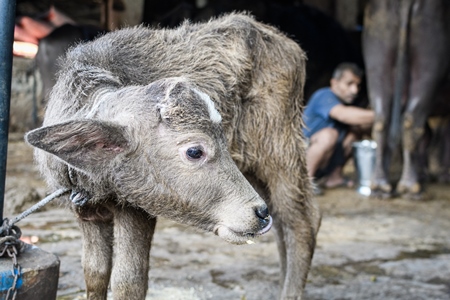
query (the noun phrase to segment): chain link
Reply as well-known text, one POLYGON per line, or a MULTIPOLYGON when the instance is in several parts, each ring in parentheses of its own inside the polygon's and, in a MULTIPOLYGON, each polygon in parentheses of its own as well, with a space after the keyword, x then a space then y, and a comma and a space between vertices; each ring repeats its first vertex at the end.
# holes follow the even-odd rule
POLYGON ((21 266, 18 264, 17 259, 18 252, 16 246, 17 245, 10 245, 8 246, 6 251, 8 256, 12 258, 13 263, 12 274, 14 278, 12 286, 8 289, 5 300, 15 300, 17 295, 18 290, 17 289, 17 283, 19 278, 21 274, 21 266))
POLYGON ((6 232, 7 236, 0 237, 0 257, 10 257, 12 260, 12 268, 13 282, 12 286, 8 289, 5 300, 15 300, 18 292, 17 288, 17 284, 19 279, 21 275, 21 267, 18 263, 17 258, 18 254, 19 256, 18 245, 20 249, 20 239, 21 233, 20 229, 16 226, 12 226, 11 229, 6 232))
POLYGON ((35 211, 39 209, 51 201, 69 191, 69 189, 59 189, 22 213, 18 216, 11 220, 6 218, 0 221, 0 257, 8 257, 12 258, 12 274, 14 278, 12 286, 8 289, 5 300, 15 300, 18 291, 16 286, 21 275, 21 267, 17 261, 17 257, 22 249, 23 244, 20 240, 21 234, 22 234, 20 228, 14 225, 16 223, 23 219, 35 211))
POLYGON ((5 300, 15 300, 18 291, 16 286, 21 275, 21 267, 17 261, 17 257, 22 249, 23 244, 20 240, 21 234, 21 229, 13 224, 18 222, 56 198, 69 191, 69 189, 59 189, 22 213, 18 216, 11 220, 6 218, 0 221, 0 257, 8 257, 12 258, 12 274, 14 278, 12 286, 8 289, 5 300))

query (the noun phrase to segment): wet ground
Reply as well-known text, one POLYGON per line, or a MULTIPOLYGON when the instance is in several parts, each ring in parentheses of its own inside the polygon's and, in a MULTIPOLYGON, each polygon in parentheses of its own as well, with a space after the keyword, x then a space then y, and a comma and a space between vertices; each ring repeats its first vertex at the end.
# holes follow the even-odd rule
MULTIPOLYGON (((323 220, 304 299, 450 299, 450 185, 429 184, 428 191, 430 200, 421 202, 401 199, 385 200, 373 200, 357 194, 354 190, 348 189, 327 190, 325 195, 318 198, 323 214, 323 220)), ((147 299, 158 300, 196 300, 201 299, 232 300, 277 299, 279 272, 277 249, 271 232, 257 240, 256 244, 241 246, 229 245, 216 236, 160 219, 155 235, 151 255, 150 288, 147 299)), ((61 261, 58 299, 85 299, 83 276, 81 268, 81 249, 80 234, 74 218, 68 210, 52 205, 39 212, 34 213, 18 224, 26 238, 34 237, 39 248, 57 255, 61 261)), ((11 136, 9 147, 5 216, 15 215, 45 195, 45 187, 36 169, 32 164, 32 152, 21 140, 21 136, 11 136)))

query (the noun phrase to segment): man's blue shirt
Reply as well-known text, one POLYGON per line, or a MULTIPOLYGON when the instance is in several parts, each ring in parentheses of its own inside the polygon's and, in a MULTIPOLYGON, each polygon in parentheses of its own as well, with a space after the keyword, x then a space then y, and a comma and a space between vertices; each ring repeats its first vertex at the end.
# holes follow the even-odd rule
POLYGON ((337 129, 342 127, 343 124, 331 118, 329 115, 330 110, 335 106, 342 103, 337 96, 333 93, 329 87, 328 87, 317 90, 311 97, 304 111, 304 120, 305 124, 304 133, 307 138, 310 138, 312 135, 321 130, 328 127, 335 128, 337 129))

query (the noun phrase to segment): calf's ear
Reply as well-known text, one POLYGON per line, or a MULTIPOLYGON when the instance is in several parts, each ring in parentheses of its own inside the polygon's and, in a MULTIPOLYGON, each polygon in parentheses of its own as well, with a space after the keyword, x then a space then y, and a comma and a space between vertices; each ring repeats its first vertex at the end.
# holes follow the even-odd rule
POLYGON ((80 170, 90 173, 100 172, 106 164, 107 164, 119 154, 129 149, 129 142, 126 137, 124 128, 110 123, 96 120, 77 120, 39 128, 26 134, 25 139, 31 145, 52 154, 56 156, 68 164, 80 170))

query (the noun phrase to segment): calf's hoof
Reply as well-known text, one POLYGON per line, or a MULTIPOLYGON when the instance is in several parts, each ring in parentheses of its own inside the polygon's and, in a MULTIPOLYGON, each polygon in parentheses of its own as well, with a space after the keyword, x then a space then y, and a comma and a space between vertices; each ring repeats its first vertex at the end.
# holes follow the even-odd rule
POLYGON ((72 190, 70 197, 70 199, 75 206, 83 206, 90 200, 90 196, 87 192, 83 190, 79 191, 76 190, 72 190))

